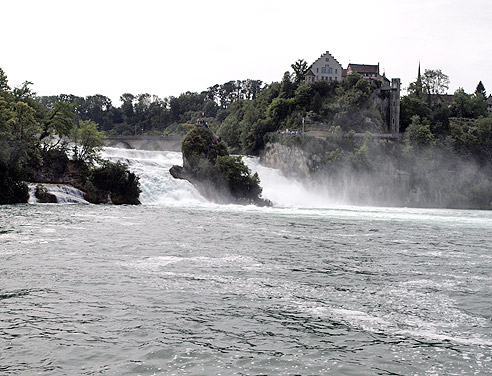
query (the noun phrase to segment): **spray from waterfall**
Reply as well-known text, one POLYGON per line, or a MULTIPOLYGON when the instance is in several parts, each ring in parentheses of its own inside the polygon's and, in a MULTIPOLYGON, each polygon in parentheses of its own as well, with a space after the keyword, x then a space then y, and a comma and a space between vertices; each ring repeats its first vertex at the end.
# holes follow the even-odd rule
MULTIPOLYGON (((183 206, 211 205, 188 181, 175 179, 170 175, 169 170, 172 166, 182 164, 182 154, 178 152, 164 151, 148 151, 129 149, 112 148, 108 147, 103 151, 103 157, 113 161, 120 161, 127 164, 131 170, 139 176, 142 192, 140 198, 143 205, 170 205, 183 206)), ((290 207, 317 208, 333 206, 333 202, 323 193, 311 190, 299 181, 285 176, 278 170, 266 167, 261 165, 258 158, 244 157, 244 161, 252 171, 259 173, 264 198, 271 200, 276 207, 290 207)))
POLYGON ((251 157, 243 157, 243 159, 253 173, 257 172, 260 179, 260 184, 263 189, 263 196, 271 201, 275 207, 319 208, 333 207, 337 203, 332 200, 329 195, 322 191, 313 187, 306 186, 303 182, 294 178, 285 176, 280 170, 271 168, 261 165, 259 158, 251 157))

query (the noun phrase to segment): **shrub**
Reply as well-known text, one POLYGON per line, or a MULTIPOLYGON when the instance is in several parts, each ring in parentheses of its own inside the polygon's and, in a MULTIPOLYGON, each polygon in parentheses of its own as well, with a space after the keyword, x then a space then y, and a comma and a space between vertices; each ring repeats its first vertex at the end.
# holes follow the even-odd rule
POLYGON ((106 191, 111 193, 111 199, 114 204, 135 204, 139 203, 140 186, 138 177, 133 173, 129 171, 127 166, 119 162, 114 163, 109 161, 105 161, 102 166, 91 170, 90 181, 96 189, 106 191))

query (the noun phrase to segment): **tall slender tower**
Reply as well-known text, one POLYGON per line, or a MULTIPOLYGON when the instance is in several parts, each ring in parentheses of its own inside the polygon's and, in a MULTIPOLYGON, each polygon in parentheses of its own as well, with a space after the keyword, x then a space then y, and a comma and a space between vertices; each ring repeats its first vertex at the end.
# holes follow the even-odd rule
POLYGON ((422 84, 421 75, 420 62, 419 60, 418 73, 416 84, 416 88, 415 93, 417 97, 421 97, 422 95, 422 84))
POLYGON ((389 130, 393 136, 399 136, 400 118, 400 78, 393 78, 391 82, 390 101, 390 121, 389 130))

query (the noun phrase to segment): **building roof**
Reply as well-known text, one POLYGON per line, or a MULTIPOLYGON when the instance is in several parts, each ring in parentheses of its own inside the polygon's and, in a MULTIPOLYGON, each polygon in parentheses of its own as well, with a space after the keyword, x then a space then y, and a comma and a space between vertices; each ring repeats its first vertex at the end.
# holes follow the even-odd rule
POLYGON ((308 76, 314 76, 314 72, 313 74, 312 69, 308 69, 308 70, 305 75, 306 76, 310 75, 308 76))
POLYGON ((312 65, 318 61, 322 59, 328 55, 330 56, 332 60, 334 60, 337 64, 341 66, 341 65, 336 58, 335 59, 333 55, 331 55, 329 51, 324 52, 326 53, 321 54, 321 55, 312 65))
POLYGON ((492 104, 492 95, 489 95, 487 99, 487 102, 489 105, 492 104))
POLYGON ((347 70, 352 72, 365 73, 372 73, 379 74, 379 64, 377 65, 356 64, 353 64, 349 63, 347 70))

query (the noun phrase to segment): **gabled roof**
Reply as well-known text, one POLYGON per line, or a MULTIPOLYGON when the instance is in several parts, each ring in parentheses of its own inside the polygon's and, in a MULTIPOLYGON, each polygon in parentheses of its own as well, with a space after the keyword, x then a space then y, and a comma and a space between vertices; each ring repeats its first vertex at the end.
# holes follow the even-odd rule
POLYGON ((308 69, 308 70, 305 75, 306 76, 310 75, 308 76, 314 76, 314 74, 311 69, 308 69))
MULTIPOLYGON (((327 51, 323 54, 321 54, 321 55, 315 62, 315 63, 320 60, 327 56, 328 54, 338 65, 342 66, 341 65, 336 58, 332 57, 334 56, 330 54, 329 51, 327 51)), ((314 66, 314 63, 313 64, 314 66)))
POLYGON ((353 64, 349 63, 347 70, 352 72, 365 73, 370 73, 379 74, 379 64, 377 65, 356 64, 353 64))

